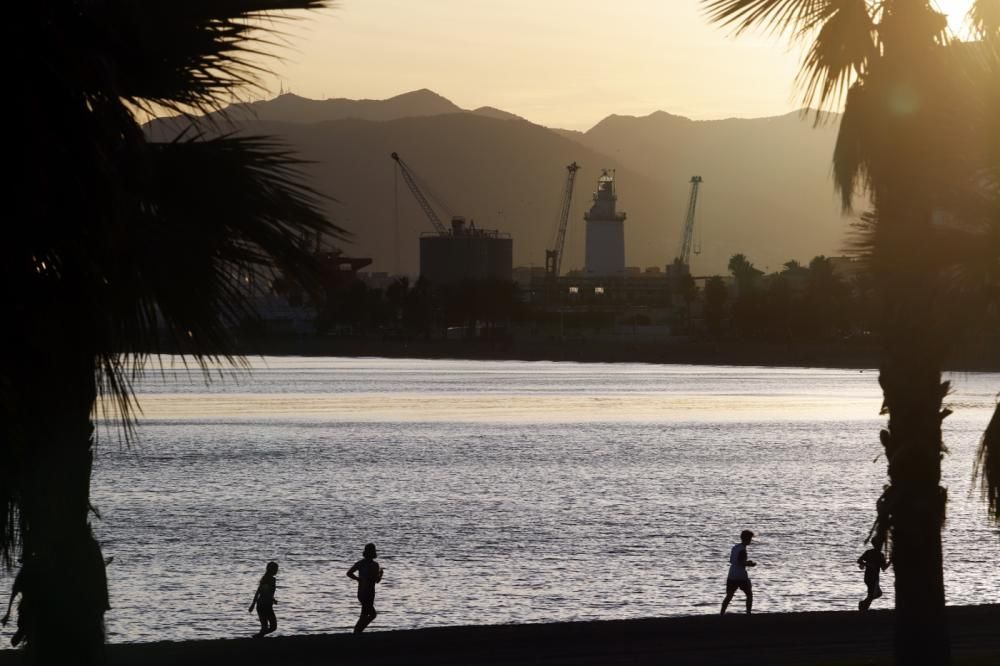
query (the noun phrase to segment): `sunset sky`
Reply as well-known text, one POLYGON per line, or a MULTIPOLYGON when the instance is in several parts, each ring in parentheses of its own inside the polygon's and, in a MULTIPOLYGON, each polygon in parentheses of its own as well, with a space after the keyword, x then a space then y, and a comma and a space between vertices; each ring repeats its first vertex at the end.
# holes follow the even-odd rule
MULTIPOLYGON (((495 106, 546 125, 585 130, 610 113, 644 115, 658 109, 699 119, 777 115, 802 106, 794 83, 802 48, 761 33, 733 37, 730 30, 708 24, 695 0, 352 0, 339 0, 335 7, 285 27, 291 47, 281 51, 283 61, 269 65, 275 73, 263 82, 272 95, 282 87, 305 97, 383 98, 421 88, 433 89, 463 107, 495 106)), ((952 28, 960 32, 971 0, 936 0, 936 5, 950 16, 952 28)))

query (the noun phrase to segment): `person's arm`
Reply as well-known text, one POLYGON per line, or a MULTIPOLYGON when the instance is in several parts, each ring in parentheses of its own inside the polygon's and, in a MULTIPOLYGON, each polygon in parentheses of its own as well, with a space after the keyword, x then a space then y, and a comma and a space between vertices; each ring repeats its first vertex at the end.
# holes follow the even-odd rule
POLYGON ((248 612, 253 612, 254 609, 258 601, 260 594, 260 588, 259 585, 256 591, 251 604, 249 608, 248 612))
POLYGON ((882 571, 886 571, 889 567, 891 563, 890 559, 885 558, 885 556, 880 554, 881 556, 881 562, 880 566, 882 571))
POLYGON ((380 583, 382 580, 384 572, 383 568, 380 566, 378 566, 377 572, 375 580, 376 583, 380 583))
POLYGON ((346 576, 358 582, 358 577, 355 572, 358 570, 359 563, 355 563, 347 572, 346 576))
POLYGON ((740 553, 738 557, 739 561, 746 567, 753 567, 757 564, 753 561, 748 559, 748 555, 745 547, 740 553))
POLYGON ((865 556, 864 554, 858 558, 857 562, 859 569, 865 569, 866 567, 865 556))

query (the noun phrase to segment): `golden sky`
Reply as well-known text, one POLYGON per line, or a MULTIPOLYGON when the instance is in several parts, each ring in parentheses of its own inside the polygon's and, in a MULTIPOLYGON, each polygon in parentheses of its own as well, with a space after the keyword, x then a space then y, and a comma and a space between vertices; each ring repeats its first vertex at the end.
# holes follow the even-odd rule
MULTIPOLYGON (((728 30, 706 23, 698 0, 338 0, 336 6, 284 27, 290 43, 263 83, 272 95, 281 87, 308 98, 346 97, 379 99, 426 87, 464 107, 495 106, 545 125, 585 130, 611 113, 641 115, 661 110, 698 119, 776 115, 800 108, 800 95, 793 85, 802 49, 761 33, 733 37, 728 30)), ((935 0, 937 7, 950 15, 952 29, 959 30, 972 0, 935 0)))

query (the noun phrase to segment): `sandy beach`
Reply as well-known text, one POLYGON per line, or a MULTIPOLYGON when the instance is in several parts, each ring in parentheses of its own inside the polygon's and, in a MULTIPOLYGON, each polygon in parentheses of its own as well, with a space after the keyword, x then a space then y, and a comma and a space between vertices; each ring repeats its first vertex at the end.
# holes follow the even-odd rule
MULTIPOLYGON (((611 664, 774 665, 813 664, 891 664, 893 612, 887 609, 867 612, 766 613, 747 617, 738 613, 657 619, 518 625, 453 627, 381 632, 375 629, 360 636, 349 634, 268 637, 225 640, 112 645, 109 649, 109 663, 115 666, 205 665, 236 664, 243 666, 310 666, 329 663, 377 665, 404 664, 467 665, 577 664, 586 665, 611 664)), ((949 609, 954 664, 984 665, 1000 663, 1000 605, 955 607, 949 609)), ((21 664, 20 653, 0 650, 0 666, 21 664)))

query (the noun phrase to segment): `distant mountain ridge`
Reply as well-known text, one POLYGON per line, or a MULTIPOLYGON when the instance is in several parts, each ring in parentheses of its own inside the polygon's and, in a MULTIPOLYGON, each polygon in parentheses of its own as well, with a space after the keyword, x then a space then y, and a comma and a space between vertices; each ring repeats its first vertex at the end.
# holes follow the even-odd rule
MULTIPOLYGON (((281 136, 311 162, 307 167, 317 189, 343 203, 329 206, 330 216, 355 233, 348 253, 374 257, 373 270, 394 271, 396 204, 400 213, 400 271, 417 273, 417 239, 429 226, 405 189, 394 178, 389 153, 398 151, 440 200, 450 203, 454 212, 475 218, 480 227, 500 228, 513 234, 515 265, 543 265, 558 209, 567 164, 576 160, 584 167, 578 176, 563 270, 583 266, 584 212, 601 168, 617 169, 619 208, 626 211, 626 264, 633 266, 665 266, 678 250, 691 175, 703 176, 696 233, 703 251, 691 261, 695 275, 724 273, 729 256, 742 251, 760 268, 776 268, 789 259, 807 260, 816 254, 839 254, 847 227, 833 193, 830 168, 838 118, 814 128, 813 118, 797 113, 768 118, 698 121, 660 111, 642 117, 610 115, 585 132, 546 128, 499 109, 484 106, 469 112, 426 88, 383 100, 310 100, 288 93, 271 100, 236 105, 223 112, 226 122, 246 132, 281 136)), ((159 119, 148 125, 149 132, 171 137, 183 127, 179 119, 159 119)))
POLYGON ((494 107, 486 106, 467 111, 444 97, 427 89, 422 89, 401 94, 384 100, 335 98, 320 100, 309 99, 290 93, 283 93, 274 98, 230 105, 222 114, 213 114, 213 119, 224 119, 228 122, 262 121, 267 122, 302 123, 308 124, 336 120, 354 119, 381 122, 411 117, 421 117, 459 113, 470 113, 505 120, 517 120, 528 122, 524 118, 494 107))
POLYGON ((461 108, 442 96, 427 89, 422 89, 401 94, 384 100, 335 98, 316 100, 305 98, 292 93, 283 93, 272 99, 234 104, 226 108, 222 114, 213 114, 213 120, 224 116, 227 121, 240 122, 263 121, 267 122, 310 123, 347 119, 386 121, 407 117, 419 117, 464 112, 461 108))

